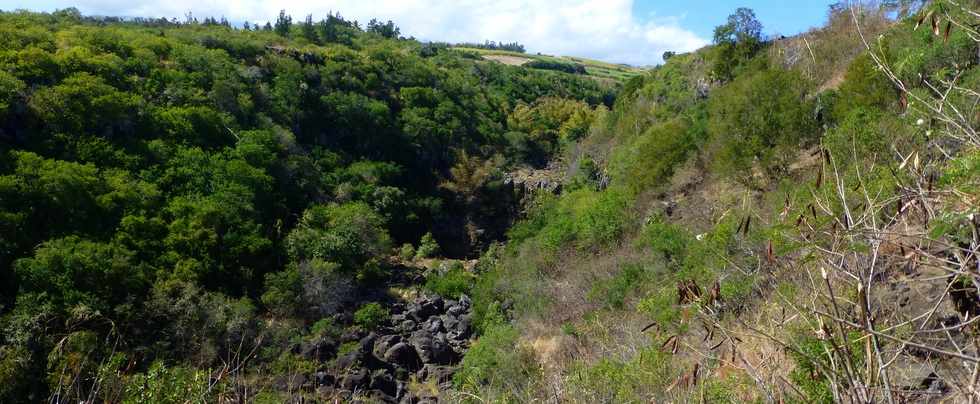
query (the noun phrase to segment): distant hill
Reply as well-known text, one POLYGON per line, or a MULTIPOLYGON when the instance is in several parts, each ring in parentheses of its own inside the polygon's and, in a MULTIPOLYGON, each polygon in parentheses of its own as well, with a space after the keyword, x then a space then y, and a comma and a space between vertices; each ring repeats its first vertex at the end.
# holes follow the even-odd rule
POLYGON ((458 50, 478 54, 484 59, 498 62, 509 65, 514 65, 546 70, 556 70, 570 72, 581 67, 586 75, 602 79, 611 79, 619 81, 625 81, 646 71, 647 69, 621 64, 616 64, 578 57, 564 56, 557 56, 523 53, 501 50, 493 50, 463 47, 454 47, 458 50))

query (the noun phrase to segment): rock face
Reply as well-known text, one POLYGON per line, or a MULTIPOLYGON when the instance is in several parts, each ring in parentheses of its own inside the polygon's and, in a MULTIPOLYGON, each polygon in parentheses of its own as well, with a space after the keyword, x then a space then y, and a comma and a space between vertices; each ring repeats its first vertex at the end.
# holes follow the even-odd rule
POLYGON ((387 325, 372 333, 348 332, 341 336, 340 340, 347 343, 356 342, 356 347, 332 360, 326 358, 337 351, 337 343, 333 341, 320 341, 299 347, 302 356, 321 362, 331 364, 329 372, 317 372, 313 379, 318 389, 365 393, 380 402, 425 402, 432 397, 414 397, 407 389, 408 381, 412 378, 422 382, 432 381, 441 388, 450 388, 455 366, 469 347, 472 330, 471 302, 465 294, 457 301, 434 296, 421 297, 409 302, 392 304, 389 308, 392 314, 387 325))

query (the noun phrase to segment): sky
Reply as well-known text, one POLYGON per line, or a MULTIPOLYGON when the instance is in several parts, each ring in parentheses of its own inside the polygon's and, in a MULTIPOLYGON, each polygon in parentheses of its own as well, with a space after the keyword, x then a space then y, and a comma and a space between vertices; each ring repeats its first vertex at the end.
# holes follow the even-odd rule
POLYGON ((554 55, 577 56, 640 66, 658 64, 664 51, 689 52, 710 43, 713 27, 723 23, 728 15, 738 7, 749 7, 755 10, 766 34, 791 35, 822 24, 826 20, 828 0, 450 0, 102 0, 0 0, 0 10, 28 9, 35 11, 49 11, 74 6, 86 15, 104 15, 134 17, 182 17, 189 11, 200 20, 207 16, 225 17, 233 23, 269 21, 283 8, 297 21, 311 13, 317 20, 332 11, 363 23, 373 18, 395 21, 403 35, 425 40, 455 42, 481 42, 488 40, 523 43, 528 51, 554 55))

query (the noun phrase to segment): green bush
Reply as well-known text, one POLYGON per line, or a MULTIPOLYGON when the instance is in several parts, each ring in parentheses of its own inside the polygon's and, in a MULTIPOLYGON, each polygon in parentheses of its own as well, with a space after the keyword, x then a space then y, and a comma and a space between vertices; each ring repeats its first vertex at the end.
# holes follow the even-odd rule
POLYGON ((541 371, 533 353, 520 345, 518 329, 508 324, 496 323, 488 328, 484 334, 473 344, 462 361, 459 370, 454 376, 454 384, 463 391, 478 392, 488 389, 506 392, 517 392, 528 388, 536 378, 540 377, 541 371))
POLYGON ((376 329, 381 324, 386 321, 389 315, 389 311, 378 303, 373 302, 362 305, 354 314, 354 323, 365 329, 370 330, 376 329))
POLYGON ((696 137, 692 128, 684 118, 676 118, 652 126, 633 140, 627 145, 620 147, 613 157, 612 166, 614 180, 623 183, 635 194, 650 188, 667 185, 672 174, 677 166, 687 160, 690 153, 694 151, 697 145, 696 137))
POLYGON ((178 366, 171 367, 167 366, 161 361, 155 361, 147 372, 137 374, 131 377, 126 385, 123 403, 148 403, 177 404, 189 402, 207 402, 215 400, 214 393, 220 390, 210 388, 210 372, 200 371, 178 366))
POLYGON ((41 244, 32 257, 19 260, 14 264, 14 271, 19 277, 22 289, 39 294, 64 311, 76 305, 85 305, 93 309, 108 312, 111 307, 124 302, 146 290, 148 285, 148 274, 142 272, 142 268, 132 264, 132 252, 117 245, 94 242, 73 236, 67 238, 52 240, 41 244))
POLYGON ((773 176, 785 171, 789 163, 798 155, 800 147, 812 141, 817 134, 812 105, 806 98, 807 90, 806 80, 796 71, 772 68, 748 72, 712 94, 709 103, 709 130, 716 167, 719 172, 735 178, 748 185, 759 185, 753 178, 753 170, 758 167, 765 174, 773 176))
POLYGON ((385 227, 385 220, 366 204, 361 202, 341 204, 321 205, 309 209, 304 213, 297 227, 286 237, 285 244, 290 256, 295 260, 312 259, 319 259, 341 264, 342 268, 349 271, 361 271, 368 262, 389 252, 390 246, 390 238, 385 227))
MULTIPOLYGON (((872 108, 855 106, 842 116, 837 126, 828 131, 824 137, 823 143, 830 151, 840 166, 847 167, 852 163, 877 156, 879 160, 889 153, 887 146, 888 137, 884 136, 880 122, 883 118, 883 114, 876 109, 872 108)), ((899 134, 894 132, 892 136, 899 134)))
POLYGON ((427 233, 423 235, 419 243, 415 256, 417 258, 431 258, 438 254, 440 248, 438 244, 434 238, 431 232, 427 232, 427 233))
POLYGON ((683 260, 684 258, 688 243, 690 243, 692 238, 687 232, 678 226, 667 222, 664 217, 659 215, 650 219, 648 223, 644 226, 640 235, 637 239, 637 244, 650 248, 655 252, 662 255, 667 261, 678 260, 683 260))
POLYGON ((673 374, 668 354, 660 351, 659 346, 652 346, 641 350, 627 361, 610 358, 602 358, 592 364, 579 363, 571 369, 568 379, 569 393, 573 396, 589 402, 624 403, 636 403, 654 401, 666 390, 673 374))
POLYGON ((398 252, 398 256, 402 259, 406 261, 410 261, 415 257, 416 253, 414 246, 409 243, 404 243, 400 248, 398 252))
POLYGON ((441 296, 457 299, 464 294, 469 294, 475 283, 475 277, 467 271, 461 265, 457 265, 442 274, 434 274, 426 278, 425 285, 426 289, 441 296))
POLYGON ((898 98, 898 93, 891 82, 877 68, 870 56, 863 55, 858 57, 848 66, 844 79, 838 90, 839 95, 833 109, 833 115, 837 121, 841 122, 856 113, 866 113, 873 110, 890 111, 896 105, 898 98))
POLYGON ((646 273, 646 269, 640 264, 627 264, 622 266, 619 273, 610 279, 601 281, 595 283, 589 293, 589 298, 595 300, 602 302, 605 306, 615 309, 623 309, 627 297, 631 291, 640 286, 640 283, 646 273))

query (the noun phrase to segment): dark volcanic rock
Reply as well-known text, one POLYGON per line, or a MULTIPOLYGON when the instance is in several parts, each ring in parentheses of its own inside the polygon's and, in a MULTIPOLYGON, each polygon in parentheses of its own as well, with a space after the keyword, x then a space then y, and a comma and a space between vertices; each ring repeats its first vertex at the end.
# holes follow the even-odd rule
POLYGON ((409 340, 423 363, 450 364, 454 358, 454 354, 447 341, 445 334, 441 333, 433 334, 423 330, 414 332, 409 340))
POLYGON ((334 376, 322 371, 314 374, 313 380, 317 386, 332 386, 335 382, 334 376))
POLYGON ((405 319, 407 320, 402 321, 398 326, 398 331, 401 332, 409 333, 413 331, 417 328, 417 323, 411 320, 405 319))
POLYGON ((373 351, 374 356, 382 360, 386 359, 385 358, 385 354, 391 347, 400 342, 402 342, 402 336, 395 334, 397 335, 385 335, 377 338, 374 344, 373 351))
POLYGON ((455 372, 455 368, 448 366, 443 366, 430 364, 426 364, 417 374, 419 380, 426 381, 433 380, 436 384, 441 385, 452 381, 452 377, 455 372))
POLYGON ((360 329, 352 328, 345 331, 341 336, 341 342, 345 343, 347 342, 358 341, 363 338, 368 334, 360 329))
POLYGON ((362 388, 368 385, 370 379, 368 371, 363 368, 358 368, 340 378, 340 387, 346 390, 353 390, 356 388, 362 388))
POLYGON ((375 333, 372 332, 366 336, 360 339, 359 343, 361 351, 366 353, 372 351, 375 342, 378 337, 375 333))
POLYGON ((399 342, 387 350, 384 354, 384 361, 400 367, 412 370, 418 369, 421 365, 421 361, 415 349, 410 345, 403 342, 399 342))
POLYGON ((354 350, 343 355, 339 356, 335 362, 335 367, 339 369, 346 369, 356 367, 360 365, 364 358, 364 353, 359 350, 354 350))
POLYGON ((305 342, 299 345, 299 353, 304 359, 313 360, 319 362, 323 362, 328 360, 334 356, 337 350, 337 345, 335 341, 326 338, 322 338, 311 342, 305 342))
POLYGON ((422 329, 432 334, 438 333, 439 332, 444 331, 443 324, 442 320, 438 317, 432 316, 423 324, 422 329))
POLYGON ((443 309, 444 302, 441 297, 433 297, 431 298, 425 298, 418 302, 409 306, 407 313, 411 316, 418 322, 423 322, 431 316, 440 314, 443 309))
POLYGON ((394 378, 390 373, 384 370, 377 370, 372 373, 369 388, 380 391, 389 396, 395 397, 398 393, 397 389, 398 387, 394 378))

